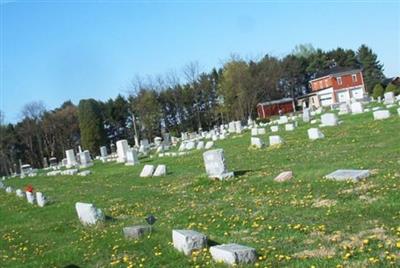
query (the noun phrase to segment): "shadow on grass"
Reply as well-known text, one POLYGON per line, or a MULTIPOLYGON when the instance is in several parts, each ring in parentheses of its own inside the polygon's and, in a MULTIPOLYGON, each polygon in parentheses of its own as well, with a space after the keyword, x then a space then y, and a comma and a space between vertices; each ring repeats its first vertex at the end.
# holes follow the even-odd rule
POLYGON ((239 171, 234 171, 234 175, 237 176, 242 176, 247 174, 247 173, 256 171, 258 170, 237 170, 239 171))
POLYGON ((209 247, 214 246, 220 245, 221 244, 213 240, 209 239, 208 238, 207 244, 209 247))

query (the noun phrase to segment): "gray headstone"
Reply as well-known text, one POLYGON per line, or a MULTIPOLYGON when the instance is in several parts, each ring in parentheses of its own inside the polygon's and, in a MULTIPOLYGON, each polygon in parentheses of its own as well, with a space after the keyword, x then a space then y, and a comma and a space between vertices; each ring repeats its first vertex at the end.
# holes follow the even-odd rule
POLYGON ((153 174, 154 170, 154 166, 152 165, 145 165, 143 168, 142 172, 140 173, 140 177, 151 177, 153 174))
POLYGON ((203 158, 207 175, 211 178, 216 178, 222 180, 231 177, 233 177, 233 172, 228 172, 227 168, 225 164, 224 151, 221 149, 216 149, 214 150, 210 150, 203 153, 203 158))
POLYGON ((151 227, 147 225, 139 225, 137 226, 124 227, 123 229, 124 237, 128 239, 138 239, 144 235, 145 234, 151 231, 151 227))
POLYGON ((191 230, 173 230, 172 233, 173 244, 175 248, 179 251, 184 253, 185 255, 189 255, 195 250, 199 250, 206 247, 207 245, 207 238, 204 234, 191 230))
POLYGON ((368 177, 370 174, 369 170, 355 170, 339 169, 325 176, 325 178, 330 179, 341 181, 344 180, 352 180, 357 181, 364 178, 368 177))
POLYGON ((255 262, 257 257, 256 249, 250 247, 244 246, 237 244, 221 244, 223 245, 214 246, 210 247, 210 252, 214 260, 218 262, 223 262, 229 265, 242 264, 249 264, 255 262))
POLYGON ((85 225, 90 225, 95 224, 100 221, 104 221, 105 217, 101 210, 96 208, 93 204, 77 202, 75 206, 80 222, 85 225))

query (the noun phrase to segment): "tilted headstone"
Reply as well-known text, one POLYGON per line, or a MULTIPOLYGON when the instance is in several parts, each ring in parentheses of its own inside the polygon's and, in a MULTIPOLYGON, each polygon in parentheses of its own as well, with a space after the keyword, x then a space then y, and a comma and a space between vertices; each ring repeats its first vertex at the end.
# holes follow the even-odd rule
POLYGON ((198 250, 202 249, 207 247, 207 237, 203 234, 196 231, 190 230, 173 230, 172 233, 173 246, 179 251, 182 252, 186 255, 191 255, 192 252, 198 250))
POLYGON ((255 249, 250 247, 244 246, 237 244, 224 244, 210 247, 210 252, 213 259, 217 262, 222 262, 229 265, 245 264, 249 264, 255 262, 257 258, 257 254, 255 249))
POLYGON ((224 152, 223 149, 217 149, 213 150, 210 150, 203 153, 203 158, 207 175, 211 178, 216 178, 222 180, 231 177, 233 177, 233 172, 228 172, 227 168, 225 164, 224 152))
POLYGON ((100 221, 104 221, 105 220, 105 216, 101 210, 96 208, 94 204, 88 203, 77 202, 75 205, 76 211, 78 216, 81 223, 85 225, 90 225, 95 224, 100 221))
POLYGON ((251 146, 256 148, 261 149, 263 146, 264 148, 264 142, 260 139, 262 138, 255 137, 251 137, 251 146))
POLYGON ((35 202, 35 197, 33 193, 31 192, 26 191, 25 195, 26 193, 27 202, 31 204, 34 204, 35 202))
POLYGON ((210 141, 209 140, 206 144, 204 149, 208 150, 209 149, 213 147, 214 143, 215 142, 210 141))
POLYGON ((323 126, 337 126, 338 124, 338 119, 336 115, 332 113, 326 113, 321 116, 321 122, 323 126))
POLYGON ((134 149, 129 149, 126 154, 126 161, 125 165, 134 165, 139 164, 138 154, 136 150, 134 149))
POLYGON ((167 171, 166 165, 158 165, 154 172, 153 176, 157 177, 161 176, 165 176, 167 171))
POLYGON ((126 154, 129 148, 129 146, 127 140, 120 140, 116 142, 117 152, 117 162, 120 163, 124 163, 126 160, 126 154))
POLYGON ((384 104, 388 105, 393 104, 395 103, 395 99, 394 92, 386 92, 384 95, 384 104))
POLYGON ((45 196, 44 197, 43 193, 39 192, 36 192, 36 197, 37 203, 39 207, 43 207, 47 204, 47 200, 45 196))
POLYGON ((77 165, 77 163, 74 151, 73 149, 69 149, 71 150, 66 150, 66 158, 67 160, 66 167, 69 168, 73 167, 77 165))
POLYGON ((153 165, 145 165, 142 170, 140 174, 140 177, 151 177, 153 175, 154 169, 155 169, 153 165))
POLYGON ((381 120, 386 119, 390 117, 390 113, 389 110, 377 110, 379 111, 374 111, 373 114, 374 120, 381 120))
POLYGON ((354 102, 352 103, 351 104, 351 110, 352 114, 356 114, 363 113, 364 111, 363 104, 360 102, 354 102))
POLYGON ((274 136, 269 136, 269 145, 271 146, 278 145, 283 143, 283 139, 280 136, 276 135, 272 135, 274 136))
POLYGON ((308 129, 308 136, 310 140, 323 139, 324 137, 323 133, 317 128, 312 128, 308 129))

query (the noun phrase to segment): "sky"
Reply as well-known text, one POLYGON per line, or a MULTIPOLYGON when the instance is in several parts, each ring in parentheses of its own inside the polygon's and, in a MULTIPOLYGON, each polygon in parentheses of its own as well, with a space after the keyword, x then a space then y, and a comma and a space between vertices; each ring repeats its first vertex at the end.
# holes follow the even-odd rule
POLYGON ((43 101, 47 109, 58 108, 65 100, 72 100, 76 105, 80 99, 89 98, 104 100, 128 93, 130 81, 136 76, 154 76, 173 71, 180 74, 183 67, 190 62, 197 61, 202 71, 209 71, 214 67, 220 67, 231 54, 237 54, 247 59, 257 58, 266 54, 282 57, 291 52, 296 45, 309 43, 318 48, 328 50, 340 47, 356 50, 362 43, 373 49, 384 66, 384 74, 389 77, 400 75, 400 1, 217 1, 104 1, 22 1, 0 0, 1 15, 0 86, 0 109, 4 115, 5 122, 15 123, 21 119, 21 110, 24 104, 34 101, 43 101))

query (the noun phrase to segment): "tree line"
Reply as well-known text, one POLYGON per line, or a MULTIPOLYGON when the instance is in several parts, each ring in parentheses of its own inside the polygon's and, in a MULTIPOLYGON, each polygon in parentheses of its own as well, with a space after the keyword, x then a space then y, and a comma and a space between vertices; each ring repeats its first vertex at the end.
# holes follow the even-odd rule
POLYGON ((133 145, 135 138, 135 126, 140 139, 151 139, 166 132, 179 136, 181 131, 194 131, 209 129, 216 125, 234 120, 244 120, 249 117, 256 118, 256 103, 287 97, 295 98, 309 92, 309 80, 315 78, 320 73, 336 66, 362 68, 367 90, 371 93, 376 85, 384 79, 383 66, 379 61, 377 56, 367 45, 361 45, 357 51, 340 48, 324 51, 307 44, 297 46, 290 54, 282 58, 266 55, 258 60, 247 60, 234 55, 220 68, 214 68, 208 72, 201 71, 198 63, 193 62, 184 67, 181 75, 174 72, 151 78, 135 77, 129 87, 129 94, 125 97, 119 94, 116 98, 105 101, 90 99, 81 100, 77 106, 68 100, 55 110, 46 110, 42 102, 33 102, 25 105, 22 110, 22 120, 15 124, 1 124, 0 174, 10 174, 18 169, 17 163, 19 159, 36 167, 44 167, 43 157, 56 157, 59 161, 64 158, 65 150, 75 148, 80 145, 95 155, 99 154, 99 146, 112 144, 121 139, 126 139, 133 145))

